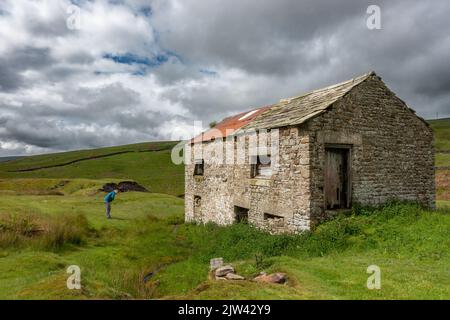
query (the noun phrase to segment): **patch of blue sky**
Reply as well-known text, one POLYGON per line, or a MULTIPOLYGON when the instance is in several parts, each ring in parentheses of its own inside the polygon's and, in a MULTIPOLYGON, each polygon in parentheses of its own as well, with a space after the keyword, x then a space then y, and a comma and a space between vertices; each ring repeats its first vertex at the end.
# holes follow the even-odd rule
POLYGON ((218 74, 218 72, 212 70, 204 69, 199 69, 199 72, 206 75, 211 76, 217 76, 218 74))
POLYGON ((131 73, 134 76, 145 76, 147 73, 147 69, 145 68, 138 68, 138 69, 131 73))
POLYGON ((157 54, 152 57, 145 57, 130 53, 118 54, 107 53, 102 56, 105 59, 111 60, 117 64, 121 64, 138 67, 137 69, 131 73, 134 75, 145 75, 149 69, 156 68, 168 62, 171 58, 175 58, 175 61, 182 63, 181 56, 173 52, 169 51, 164 51, 158 54, 157 54))
POLYGON ((154 27, 153 32, 153 37, 155 44, 159 46, 163 52, 172 57, 173 57, 177 58, 179 62, 183 64, 187 64, 188 63, 185 59, 184 57, 183 57, 179 54, 173 51, 166 49, 163 48, 161 44, 161 33, 157 30, 154 27))
POLYGON ((91 1, 89 0, 70 0, 70 2, 74 5, 78 6, 79 7, 83 6, 84 3, 89 2, 91 1))
POLYGON ((108 3, 112 5, 121 6, 125 6, 132 10, 133 10, 134 14, 137 15, 141 15, 147 17, 151 17, 153 13, 152 7, 149 5, 143 5, 136 8, 125 1, 123 0, 108 0, 108 3))
POLYGON ((149 6, 144 6, 139 9, 139 13, 140 13, 145 16, 148 17, 152 16, 153 12, 151 7, 149 6))
POLYGON ((124 64, 131 65, 135 64, 148 66, 151 67, 155 67, 167 62, 168 58, 166 55, 159 54, 151 58, 146 57, 142 57, 131 53, 118 54, 107 53, 103 55, 103 58, 111 60, 119 64, 124 64))
POLYGON ((123 0, 109 0, 108 3, 114 5, 123 5, 125 4, 123 0))

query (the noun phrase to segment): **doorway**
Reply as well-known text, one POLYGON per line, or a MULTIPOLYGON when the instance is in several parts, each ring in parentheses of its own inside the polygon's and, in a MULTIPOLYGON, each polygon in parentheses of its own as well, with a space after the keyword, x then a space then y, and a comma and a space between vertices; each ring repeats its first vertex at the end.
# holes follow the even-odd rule
POLYGON ((330 146, 325 148, 324 186, 325 206, 327 210, 350 208, 351 204, 351 196, 350 157, 351 147, 347 145, 339 145, 335 146, 330 146))
POLYGON ((248 217, 249 209, 237 206, 234 206, 235 221, 238 223, 247 223, 248 221, 248 217))

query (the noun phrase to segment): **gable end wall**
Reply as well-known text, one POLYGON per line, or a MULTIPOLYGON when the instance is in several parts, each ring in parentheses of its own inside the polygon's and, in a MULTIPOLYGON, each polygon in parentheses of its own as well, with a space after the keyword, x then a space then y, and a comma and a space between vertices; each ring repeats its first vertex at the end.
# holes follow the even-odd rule
POLYGON ((325 143, 352 144, 351 159, 352 194, 353 204, 358 203, 364 205, 378 205, 394 199, 420 202, 424 207, 435 208, 434 153, 432 130, 406 106, 402 100, 395 96, 378 77, 374 76, 354 88, 341 100, 336 103, 325 113, 307 122, 305 126, 310 133, 313 144, 311 159, 311 206, 312 220, 318 222, 328 217, 325 213, 325 200, 323 194, 324 181, 325 143))

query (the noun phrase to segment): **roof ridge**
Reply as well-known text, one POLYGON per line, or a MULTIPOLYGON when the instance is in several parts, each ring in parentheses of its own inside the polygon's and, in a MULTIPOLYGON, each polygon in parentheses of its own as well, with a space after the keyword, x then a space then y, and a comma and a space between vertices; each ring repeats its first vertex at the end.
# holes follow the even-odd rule
POLYGON ((301 95, 288 98, 286 98, 280 99, 279 103, 289 103, 294 100, 305 97, 314 93, 332 89, 341 86, 343 86, 350 83, 351 82, 358 82, 358 84, 363 81, 367 79, 371 76, 375 75, 377 74, 373 71, 361 75, 339 83, 316 89, 313 90, 305 93, 301 95))
POLYGON ((280 100, 280 102, 274 104, 266 110, 262 112, 249 123, 239 129, 238 131, 244 131, 257 128, 261 129, 274 128, 289 125, 296 125, 304 122, 313 117, 325 112, 332 104, 341 99, 357 86, 373 76, 376 76, 376 72, 372 71, 345 81, 325 87, 311 91, 300 96, 294 97, 288 99, 280 100))
POLYGON ((313 117, 326 111, 332 104, 341 99, 356 86, 363 82, 372 76, 376 76, 376 72, 372 71, 342 82, 325 87, 313 90, 302 95, 280 100, 280 102, 247 110, 227 117, 218 122, 215 127, 204 132, 191 140, 192 143, 211 140, 215 137, 218 129, 225 136, 234 135, 252 128, 273 128, 290 124, 299 124, 304 122, 313 117), (297 102, 289 108, 289 106, 293 101, 297 102), (225 130, 231 128, 231 132, 225 130), (308 96, 316 94, 311 97, 308 96))

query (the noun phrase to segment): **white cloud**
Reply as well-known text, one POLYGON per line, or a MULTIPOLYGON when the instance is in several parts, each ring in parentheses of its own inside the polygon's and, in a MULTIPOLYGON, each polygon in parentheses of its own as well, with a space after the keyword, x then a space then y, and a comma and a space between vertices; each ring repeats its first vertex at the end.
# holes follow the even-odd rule
POLYGON ((368 1, 352 0, 335 2, 306 0, 261 1, 257 0, 222 1, 170 0, 77 1, 81 9, 81 30, 69 30, 66 25, 68 0, 48 0, 20 1, 7 0, 0 2, 0 156, 36 153, 171 138, 175 131, 192 132, 193 120, 202 120, 206 124, 234 113, 263 105, 375 69, 394 90, 423 116, 432 117, 438 112, 443 116, 450 116, 450 70, 441 66, 446 65, 450 48, 447 18, 450 6, 443 0, 428 4, 418 1, 381 2, 383 30, 371 31, 364 26, 368 1))

